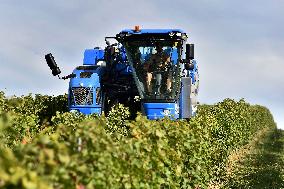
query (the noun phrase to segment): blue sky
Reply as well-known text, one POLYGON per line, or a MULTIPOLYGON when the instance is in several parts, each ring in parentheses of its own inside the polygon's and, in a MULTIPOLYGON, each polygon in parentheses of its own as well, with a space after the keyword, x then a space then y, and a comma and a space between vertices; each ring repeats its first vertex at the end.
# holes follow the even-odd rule
POLYGON ((42 1, 31 0, 27 1, 3 0, 0 6, 0 41, 1 45, 0 52, 0 89, 5 91, 6 95, 36 93, 55 95, 67 92, 68 81, 62 81, 52 76, 44 60, 44 55, 49 52, 53 53, 64 75, 71 73, 74 67, 82 63, 84 49, 99 46, 104 47, 104 36, 113 36, 124 28, 132 28, 137 24, 144 28, 181 28, 188 33, 190 42, 195 43, 196 58, 199 64, 200 72, 200 91, 199 99, 201 103, 215 103, 225 98, 232 98, 237 99, 243 98, 250 103, 264 105, 271 110, 279 127, 284 129, 284 102, 283 98, 284 94, 284 39, 284 1, 277 0, 263 1, 265 0, 237 1, 220 0, 216 1, 204 0, 192 1, 188 0, 180 1, 163 0, 151 1, 111 0, 105 1, 101 0, 69 1, 56 0, 42 1))

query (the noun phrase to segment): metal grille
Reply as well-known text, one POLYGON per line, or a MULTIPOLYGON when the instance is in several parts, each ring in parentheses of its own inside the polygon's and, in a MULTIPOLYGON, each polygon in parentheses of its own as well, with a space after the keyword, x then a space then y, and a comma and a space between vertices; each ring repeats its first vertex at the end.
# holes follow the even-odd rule
POLYGON ((93 103, 93 88, 89 87, 72 87, 72 91, 71 102, 73 105, 92 105, 93 103))
POLYGON ((96 90, 96 103, 97 105, 101 103, 101 91, 99 87, 97 87, 96 90))

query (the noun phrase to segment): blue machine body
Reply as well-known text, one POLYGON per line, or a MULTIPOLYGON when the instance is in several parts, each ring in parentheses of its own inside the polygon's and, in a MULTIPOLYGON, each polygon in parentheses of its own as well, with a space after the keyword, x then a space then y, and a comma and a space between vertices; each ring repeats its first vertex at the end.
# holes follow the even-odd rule
POLYGON ((83 65, 97 65, 97 63, 99 60, 103 60, 104 58, 104 50, 100 49, 86 49, 84 53, 83 65))
POLYGON ((82 75, 87 72, 84 70, 76 69, 72 72, 77 75, 76 76, 75 78, 71 78, 69 84, 69 107, 70 111, 75 111, 73 110, 86 114, 91 114, 95 113, 100 115, 102 111, 102 104, 98 95, 96 92, 100 92, 100 75, 101 69, 102 68, 98 67, 96 69, 88 71, 88 77, 82 76, 82 75))
MULTIPOLYGON (((70 79, 69 86, 69 93, 68 98, 70 111, 77 111, 86 114, 100 114, 110 108, 105 104, 109 102, 118 102, 126 96, 130 98, 138 96, 142 99, 140 103, 141 110, 147 118, 152 120, 167 117, 171 119, 180 119, 189 118, 195 115, 197 106, 196 98, 198 93, 199 78, 197 64, 195 60, 190 60, 194 67, 192 70, 186 70, 180 59, 185 57, 185 49, 172 48, 164 49, 165 54, 172 56, 170 59, 173 66, 180 69, 179 73, 180 84, 178 89, 175 89, 179 92, 172 101, 159 99, 151 101, 150 99, 142 100, 145 96, 143 85, 137 78, 139 76, 138 69, 134 63, 129 50, 125 49, 124 43, 116 46, 109 46, 104 49, 94 48, 96 49, 86 49, 84 53, 83 66, 78 66, 73 72, 76 76, 70 79)), ((168 35, 185 34, 181 29, 145 29, 137 31, 128 29, 122 31, 117 35, 134 36, 147 35, 168 35)), ((141 53, 141 59, 149 59, 148 55, 141 53)), ((180 43, 185 44, 186 39, 182 39, 180 43)), ((156 82, 158 75, 154 76, 156 82)), ((162 82, 169 82, 165 80, 162 82)), ((175 80, 176 84, 179 82, 175 80)), ((125 100, 121 102, 127 102, 125 100)))
POLYGON ((163 118, 167 116, 171 119, 178 119, 179 117, 179 107, 177 103, 143 103, 143 107, 146 117, 151 120, 159 119, 163 118))

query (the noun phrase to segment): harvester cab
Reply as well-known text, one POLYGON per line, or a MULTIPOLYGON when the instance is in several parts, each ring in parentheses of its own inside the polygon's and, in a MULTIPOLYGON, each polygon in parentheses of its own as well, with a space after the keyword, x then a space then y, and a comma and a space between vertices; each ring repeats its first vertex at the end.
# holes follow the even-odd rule
POLYGON ((133 69, 133 77, 138 90, 142 105, 142 109, 149 119, 156 119, 168 116, 175 118, 190 118, 195 114, 197 103, 196 99, 198 91, 198 70, 196 62, 194 59, 194 44, 186 44, 187 36, 182 30, 174 29, 143 29, 135 28, 135 30, 124 30, 116 36, 117 40, 125 47, 129 63, 133 69))

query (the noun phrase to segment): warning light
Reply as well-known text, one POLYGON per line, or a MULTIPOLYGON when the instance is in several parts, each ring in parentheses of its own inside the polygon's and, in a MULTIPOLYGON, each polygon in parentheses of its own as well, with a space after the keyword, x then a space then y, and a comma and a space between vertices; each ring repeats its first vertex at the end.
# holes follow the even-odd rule
POLYGON ((140 26, 136 25, 134 29, 135 32, 139 32, 140 30, 140 26))

